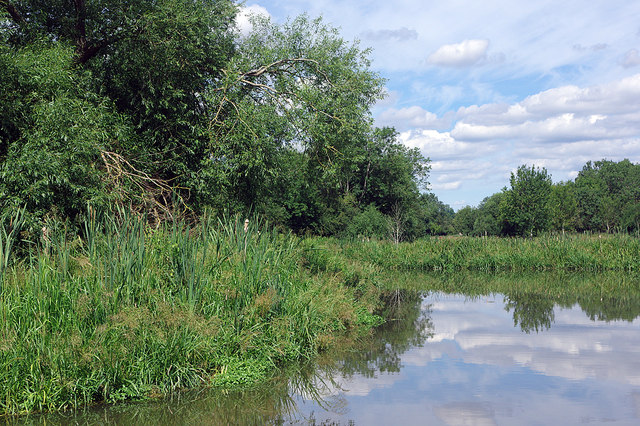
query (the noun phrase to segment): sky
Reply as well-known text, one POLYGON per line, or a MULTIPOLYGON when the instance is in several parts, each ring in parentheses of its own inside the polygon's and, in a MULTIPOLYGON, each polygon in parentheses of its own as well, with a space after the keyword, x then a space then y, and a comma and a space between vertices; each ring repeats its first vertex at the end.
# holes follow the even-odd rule
MULTIPOLYGON (((433 0, 429 1, 411 0, 248 0, 243 13, 260 13, 280 23, 306 12, 311 17, 322 16, 325 22, 339 29, 345 40, 359 40, 361 47, 371 49, 372 69, 386 80, 387 97, 376 104, 372 110, 376 126, 393 126, 399 133, 400 141, 410 147, 417 147, 431 162, 430 189, 441 201, 457 210, 467 205, 476 206, 485 198, 508 186, 510 174, 521 165, 545 167, 555 182, 573 180, 587 161, 628 159, 640 164, 640 0, 433 0)), ((241 29, 248 25, 243 14, 237 22, 241 29)))

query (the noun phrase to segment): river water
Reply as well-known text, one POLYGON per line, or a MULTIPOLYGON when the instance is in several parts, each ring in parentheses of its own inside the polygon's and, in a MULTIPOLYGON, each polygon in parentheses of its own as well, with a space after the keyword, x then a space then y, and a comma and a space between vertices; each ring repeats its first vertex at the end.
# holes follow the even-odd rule
POLYGON ((474 296, 436 292, 413 292, 398 290, 388 295, 391 320, 379 329, 372 338, 363 338, 348 350, 300 368, 285 379, 275 380, 266 388, 239 392, 200 391, 177 395, 168 400, 99 407, 68 414, 21 419, 20 423, 41 424, 282 424, 428 425, 601 424, 640 425, 640 320, 616 306, 608 309, 558 305, 548 298, 494 294, 474 296))

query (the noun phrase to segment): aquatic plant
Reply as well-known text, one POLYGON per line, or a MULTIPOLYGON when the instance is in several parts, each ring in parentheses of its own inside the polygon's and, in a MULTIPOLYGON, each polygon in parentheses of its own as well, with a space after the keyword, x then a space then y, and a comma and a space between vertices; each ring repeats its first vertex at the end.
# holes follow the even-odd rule
MULTIPOLYGON (((0 415, 64 409, 98 401, 118 401, 166 394, 175 390, 203 386, 246 386, 266 380, 291 361, 309 358, 334 343, 333 338, 347 331, 363 332, 381 322, 374 312, 379 300, 373 271, 346 263, 334 263, 330 269, 312 267, 309 247, 292 234, 280 232, 256 218, 245 227, 243 217, 221 219, 207 214, 195 225, 177 221, 152 227, 144 220, 122 209, 107 215, 89 210, 77 236, 65 223, 47 223, 47 237, 40 239, 20 262, 4 263, 0 296, 0 415)), ((3 228, 4 235, 16 235, 3 228)))

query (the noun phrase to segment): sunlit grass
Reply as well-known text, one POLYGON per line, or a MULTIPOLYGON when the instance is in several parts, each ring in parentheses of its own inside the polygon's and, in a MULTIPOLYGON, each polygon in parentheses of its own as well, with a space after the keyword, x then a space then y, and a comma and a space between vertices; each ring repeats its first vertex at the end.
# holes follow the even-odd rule
POLYGON ((544 236, 531 239, 491 237, 487 238, 471 237, 432 238, 419 240, 412 243, 393 244, 388 242, 341 242, 339 248, 346 256, 376 264, 385 269, 439 271, 470 270, 479 271, 529 270, 542 271, 560 270, 575 271, 602 271, 606 270, 635 271, 640 270, 640 239, 628 234, 586 236, 582 235, 552 236, 544 236))
MULTIPOLYGON (((49 224, 46 238, 32 244, 22 259, 9 256, 3 267, 0 301, 0 415, 64 409, 98 401, 118 401, 165 394, 180 389, 202 386, 247 386, 270 378, 279 368, 294 360, 309 358, 332 343, 332 337, 350 330, 367 329, 380 322, 372 313, 378 303, 377 290, 370 273, 348 264, 335 264, 329 268, 316 268, 312 248, 291 234, 279 232, 255 219, 246 228, 241 218, 220 219, 207 215, 196 225, 173 223, 153 227, 122 210, 106 217, 92 212, 81 226, 81 236, 75 235, 63 224, 49 224)), ((5 236, 10 234, 5 220, 2 230, 5 236)))

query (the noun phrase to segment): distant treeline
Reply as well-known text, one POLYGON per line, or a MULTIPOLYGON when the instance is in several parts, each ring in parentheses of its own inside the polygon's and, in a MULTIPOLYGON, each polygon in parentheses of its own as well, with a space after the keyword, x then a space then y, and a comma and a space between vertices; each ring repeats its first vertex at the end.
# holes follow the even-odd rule
POLYGON ((522 166, 511 177, 509 187, 484 199, 478 207, 465 207, 456 213, 450 225, 454 232, 466 235, 516 235, 529 236, 549 231, 556 232, 640 232, 640 166, 626 159, 619 162, 604 160, 586 163, 575 180, 553 184, 546 169, 522 166))

